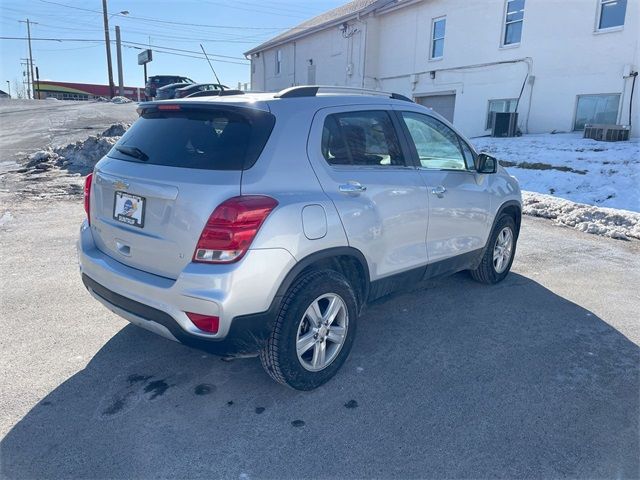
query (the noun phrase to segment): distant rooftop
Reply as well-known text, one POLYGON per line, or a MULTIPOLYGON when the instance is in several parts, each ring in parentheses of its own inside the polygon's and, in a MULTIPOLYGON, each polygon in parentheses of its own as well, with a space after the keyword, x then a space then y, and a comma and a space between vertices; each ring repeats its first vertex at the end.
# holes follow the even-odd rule
POLYGON ((398 3, 399 0, 354 0, 346 4, 323 13, 317 16, 305 21, 294 27, 246 52, 245 55, 249 55, 284 42, 288 40, 306 35, 323 27, 342 20, 346 20, 360 13, 365 13, 374 10, 391 3, 398 3))

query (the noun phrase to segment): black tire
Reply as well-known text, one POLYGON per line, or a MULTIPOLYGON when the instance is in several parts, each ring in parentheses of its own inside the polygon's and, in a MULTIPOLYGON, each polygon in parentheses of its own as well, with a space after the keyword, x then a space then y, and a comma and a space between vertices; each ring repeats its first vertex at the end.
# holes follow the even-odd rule
POLYGON ((260 355, 261 362, 264 369, 275 381, 298 390, 312 390, 322 385, 334 376, 348 357, 355 338, 356 332, 358 310, 355 292, 344 276, 332 270, 322 270, 307 273, 298 278, 285 294, 272 331, 260 355), (303 366, 297 354, 296 345, 298 329, 308 307, 317 299, 326 294, 338 295, 345 303, 348 321, 345 338, 335 358, 321 371, 310 371, 303 366))
POLYGON ((515 221, 511 216, 504 214, 497 221, 489 239, 485 252, 479 265, 475 270, 471 270, 470 273, 473 279, 479 282, 487 284, 495 284, 503 280, 508 274, 511 268, 515 256, 517 241, 517 233, 515 221), (511 251, 511 256, 505 269, 501 272, 496 271, 493 257, 494 249, 499 234, 505 228, 510 228, 513 236, 513 243, 511 251))

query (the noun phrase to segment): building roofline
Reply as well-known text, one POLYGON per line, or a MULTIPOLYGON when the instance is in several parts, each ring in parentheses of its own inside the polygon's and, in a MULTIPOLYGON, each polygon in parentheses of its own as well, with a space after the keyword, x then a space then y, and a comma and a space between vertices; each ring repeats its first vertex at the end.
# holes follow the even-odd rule
MULTIPOLYGON (((288 42, 297 40, 304 37, 331 27, 336 26, 347 21, 387 7, 391 4, 398 4, 403 0, 375 0, 374 2, 360 9, 348 13, 339 17, 332 18, 317 25, 311 26, 307 28, 300 26, 333 10, 330 10, 310 19, 287 31, 251 49, 244 53, 245 57, 288 42)), ((337 7, 336 10, 342 7, 337 7)))

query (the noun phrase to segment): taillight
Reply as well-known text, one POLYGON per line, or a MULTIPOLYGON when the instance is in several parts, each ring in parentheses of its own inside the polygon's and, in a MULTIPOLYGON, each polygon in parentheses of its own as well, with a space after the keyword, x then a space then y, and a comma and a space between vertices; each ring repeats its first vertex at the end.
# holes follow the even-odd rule
POLYGON ((230 198, 221 204, 213 211, 202 232, 194 253, 193 261, 205 263, 229 263, 239 260, 245 254, 265 219, 278 204, 276 200, 268 196, 249 195, 230 198))
POLYGON ((84 206, 88 221, 89 226, 91 222, 90 213, 90 196, 92 183, 93 173, 91 173, 85 178, 84 191, 84 206))
POLYGON ((185 312, 186 314, 193 324, 201 330, 211 333, 217 333, 219 328, 219 317, 215 316, 211 316, 188 312, 185 312))

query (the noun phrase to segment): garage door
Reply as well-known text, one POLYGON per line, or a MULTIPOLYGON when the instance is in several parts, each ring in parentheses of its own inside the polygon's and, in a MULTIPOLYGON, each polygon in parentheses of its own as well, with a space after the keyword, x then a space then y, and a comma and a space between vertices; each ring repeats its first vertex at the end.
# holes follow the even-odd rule
POLYGON ((445 95, 434 95, 419 97, 416 98, 416 102, 427 107, 431 108, 452 123, 454 118, 455 99, 456 95, 454 94, 447 94, 445 95))

